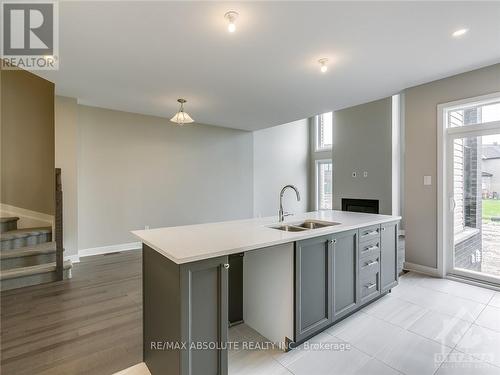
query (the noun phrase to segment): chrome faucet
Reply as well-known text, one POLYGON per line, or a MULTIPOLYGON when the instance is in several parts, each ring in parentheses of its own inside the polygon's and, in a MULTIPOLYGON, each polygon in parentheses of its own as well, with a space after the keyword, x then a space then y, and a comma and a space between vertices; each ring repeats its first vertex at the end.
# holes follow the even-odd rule
POLYGON ((290 188, 294 190, 296 194, 297 200, 298 201, 300 201, 300 194, 297 188, 293 185, 287 185, 282 188, 282 189, 280 193, 279 206, 279 222, 283 222, 284 221, 284 217, 287 216, 293 215, 292 213, 284 212, 283 207, 282 201, 284 193, 287 188, 290 188))

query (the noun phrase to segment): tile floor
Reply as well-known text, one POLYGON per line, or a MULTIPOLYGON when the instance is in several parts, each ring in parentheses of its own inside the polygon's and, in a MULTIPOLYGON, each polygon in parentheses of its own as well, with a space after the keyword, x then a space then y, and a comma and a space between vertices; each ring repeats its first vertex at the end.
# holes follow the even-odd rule
MULTIPOLYGON (((234 350, 229 353, 229 375, 270 375, 293 374, 297 375, 346 374, 389 375, 393 374, 422 375, 466 375, 500 374, 500 292, 447 280, 437 279, 409 272, 400 279, 400 285, 391 293, 313 338, 299 348, 286 353, 271 349, 265 350, 234 350)), ((266 340, 250 327, 242 325, 230 329, 230 340, 250 340, 260 342, 266 340)), ((144 363, 118 373, 122 375, 144 375, 149 373, 144 363)))

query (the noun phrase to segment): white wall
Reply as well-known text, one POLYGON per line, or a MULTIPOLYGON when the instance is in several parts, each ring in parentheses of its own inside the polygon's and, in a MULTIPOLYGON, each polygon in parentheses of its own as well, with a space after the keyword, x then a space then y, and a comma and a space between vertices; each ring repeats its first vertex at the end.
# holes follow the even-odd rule
POLYGON ((55 102, 55 164, 57 168, 61 168, 62 185, 63 193, 63 237, 65 253, 66 257, 78 256, 78 203, 77 199, 78 195, 77 176, 78 150, 77 124, 78 106, 76 100, 72 98, 57 96, 55 102))
POLYGON ((83 255, 103 250, 99 248, 136 242, 129 230, 151 227, 170 226, 262 216, 277 215, 280 189, 287 184, 296 184, 303 198, 298 203, 292 191, 287 192, 284 199, 285 210, 297 213, 308 211, 308 176, 309 150, 308 120, 303 120, 251 133, 243 131, 197 124, 180 127, 173 125, 166 119, 80 105, 72 98, 57 97, 56 109, 57 161, 63 172, 65 242, 66 256, 83 255))
POLYGON ((78 214, 78 241, 80 250, 135 241, 129 231, 147 226, 154 227, 180 225, 251 217, 253 188, 252 171, 252 133, 198 124, 181 127, 175 126, 165 119, 79 105, 78 117, 79 137, 78 214))
POLYGON ((309 194, 308 180, 309 162, 309 139, 308 120, 304 119, 290 123, 254 132, 253 156, 254 172, 254 197, 253 212, 256 217, 277 215, 279 208, 279 194, 282 187, 290 183, 297 187, 301 195, 301 201, 297 202, 295 193, 290 190, 286 192, 283 201, 285 210, 294 213, 308 212, 309 194))
POLYGON ((379 100, 334 112, 333 131, 333 209, 341 210, 341 198, 379 199, 380 214, 392 215, 392 97, 379 100), (357 173, 357 178, 352 177, 353 170, 357 173), (363 171, 368 172, 368 177, 363 177, 363 171))
POLYGON ((500 91, 500 63, 491 66, 407 89, 405 94, 405 209, 406 261, 415 264, 432 268, 437 268, 437 127, 437 105, 439 104, 500 91), (432 186, 423 186, 423 175, 430 175, 432 179, 432 186))

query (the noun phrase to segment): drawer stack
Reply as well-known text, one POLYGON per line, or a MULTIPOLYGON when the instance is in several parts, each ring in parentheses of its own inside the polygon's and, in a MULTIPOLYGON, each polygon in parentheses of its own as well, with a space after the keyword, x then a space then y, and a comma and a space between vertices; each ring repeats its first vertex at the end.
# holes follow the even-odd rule
POLYGON ((381 254, 380 250, 381 246, 381 238, 380 233, 381 229, 380 225, 376 225, 360 229, 359 234, 359 257, 358 266, 361 303, 364 303, 380 295, 380 258, 381 254))

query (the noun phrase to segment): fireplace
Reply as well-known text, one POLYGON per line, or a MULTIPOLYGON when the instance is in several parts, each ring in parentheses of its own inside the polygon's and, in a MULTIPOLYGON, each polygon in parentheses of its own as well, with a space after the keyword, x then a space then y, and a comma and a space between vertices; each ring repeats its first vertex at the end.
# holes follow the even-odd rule
POLYGON ((379 200, 363 199, 356 199, 342 198, 342 210, 345 211, 357 212, 368 213, 379 214, 379 200))

